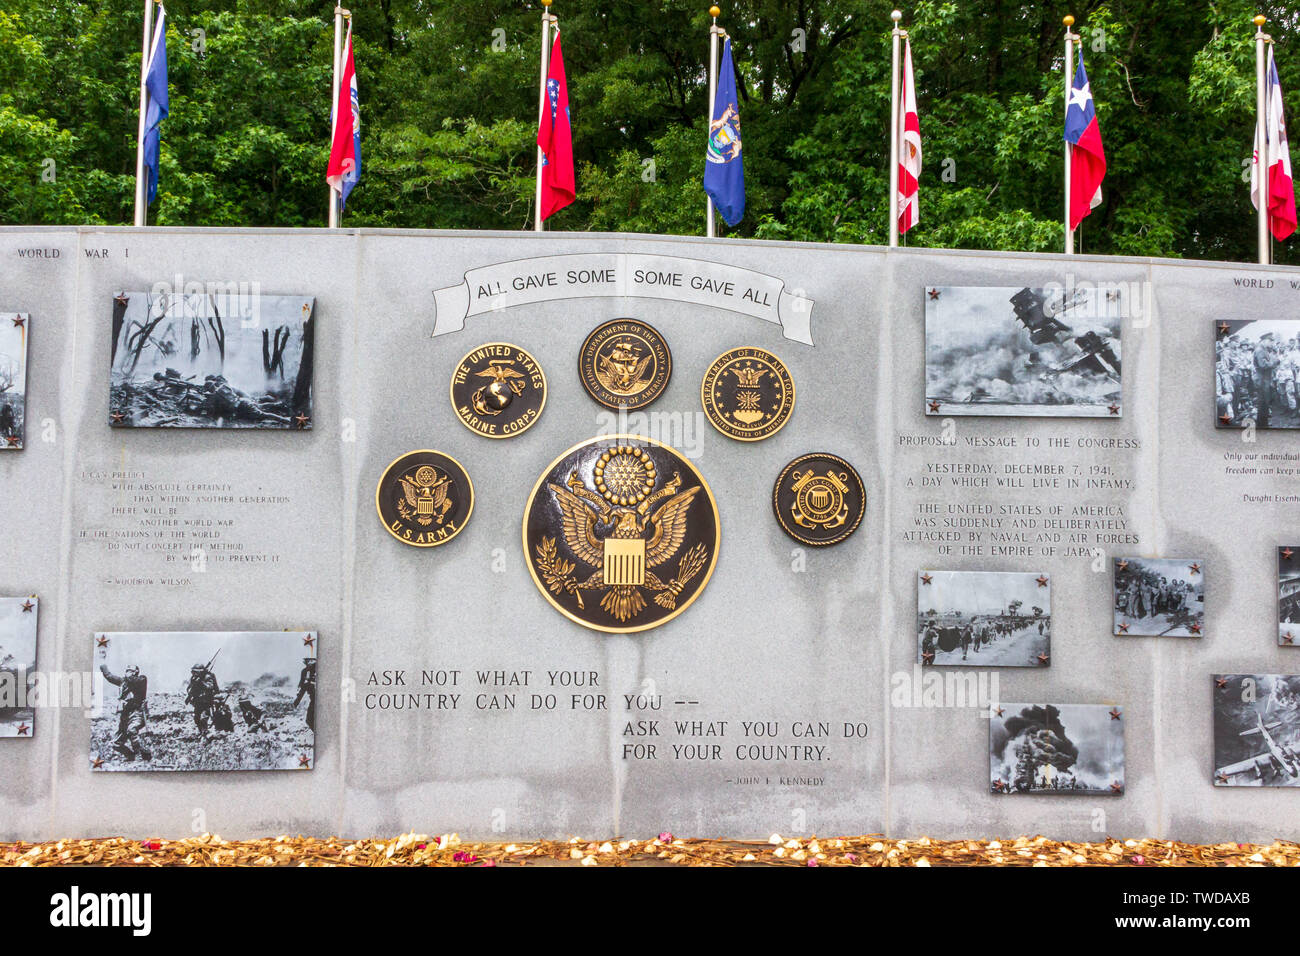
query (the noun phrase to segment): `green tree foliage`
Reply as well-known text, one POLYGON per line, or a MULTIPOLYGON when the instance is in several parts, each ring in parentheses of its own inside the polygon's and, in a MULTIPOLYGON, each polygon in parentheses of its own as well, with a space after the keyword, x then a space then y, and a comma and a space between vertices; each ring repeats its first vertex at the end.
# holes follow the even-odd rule
MULTIPOLYGON (((1082 0, 1074 7, 1109 161, 1104 204, 1085 221, 1079 241, 1084 252, 1252 260, 1256 233, 1245 178, 1253 131, 1254 63, 1251 16, 1263 11, 1275 37, 1283 87, 1300 104, 1300 18, 1291 5, 1233 0, 1082 0)), ((449 0, 356 0, 355 46, 363 125, 363 176, 349 203, 344 225, 434 228, 520 229, 532 222, 540 6, 518 0, 454 3, 449 0)), ((163 127, 161 188, 149 221, 167 225, 321 226, 325 220, 333 4, 306 0, 176 0, 169 10, 170 116, 163 127)), ((733 236, 883 244, 888 234, 889 3, 872 0, 738 0, 723 9, 738 68, 748 193, 747 215, 733 236)), ((1049 251, 1061 247, 1063 8, 1019 0, 921 0, 903 12, 912 36, 925 151, 921 221, 905 242, 924 246, 1049 251)), ((703 0, 609 0, 600 4, 556 0, 571 88, 579 201, 550 220, 554 229, 694 234, 701 232, 708 17, 703 0)), ((0 223, 122 223, 131 221, 142 9, 136 0, 6 0, 0 15, 0 223)), ((1300 241, 1274 244, 1277 261, 1300 262, 1300 241)))

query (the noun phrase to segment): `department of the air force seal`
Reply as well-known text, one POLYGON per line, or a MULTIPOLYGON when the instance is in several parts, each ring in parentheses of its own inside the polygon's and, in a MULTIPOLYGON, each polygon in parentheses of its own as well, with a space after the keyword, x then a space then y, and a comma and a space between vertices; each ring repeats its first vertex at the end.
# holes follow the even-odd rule
POLYGON ((813 546, 825 546, 839 543, 851 535, 861 522, 865 509, 865 492, 861 477, 849 463, 834 455, 819 453, 802 456, 789 463, 776 481, 773 492, 773 504, 777 519, 785 532, 802 543, 813 546))
POLYGON ((660 396, 667 387, 672 368, 671 353, 663 337, 648 324, 624 317, 604 323, 592 331, 583 343, 578 362, 579 374, 583 386, 590 396, 601 404, 611 408, 625 407, 629 409, 644 408, 660 396))
POLYGON ((447 543, 463 530, 473 511, 474 493, 470 478, 458 461, 435 450, 416 450, 403 455, 390 464, 380 479, 376 493, 376 507, 386 530, 403 543, 418 547, 431 547, 447 543))
POLYGON ((477 434, 496 439, 507 438, 520 434, 537 422, 546 402, 547 384, 541 368, 533 356, 523 349, 507 343, 490 343, 478 347, 464 357, 453 372, 450 389, 452 405, 460 421, 477 434))
POLYGON ((702 475, 678 451, 639 436, 619 435, 590 440, 567 450, 548 467, 534 487, 523 517, 523 546, 532 579, 552 606, 577 623, 604 632, 627 633, 651 629, 676 617, 698 597, 711 577, 719 550, 720 528, 715 499, 702 475))
POLYGON ((788 369, 775 355, 758 348, 744 347, 731 350, 718 357, 706 371, 701 388, 701 400, 707 418, 716 429, 729 437, 743 441, 757 441, 768 437, 780 430, 788 421, 794 407, 795 389, 788 369))

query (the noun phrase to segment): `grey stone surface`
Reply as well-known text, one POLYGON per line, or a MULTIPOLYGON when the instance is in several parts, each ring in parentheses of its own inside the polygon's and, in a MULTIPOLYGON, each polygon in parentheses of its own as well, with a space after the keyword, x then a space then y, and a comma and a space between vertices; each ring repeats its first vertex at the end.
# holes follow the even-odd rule
POLYGON ((747 837, 868 832, 938 837, 1043 833, 1062 838, 1153 835, 1183 839, 1293 838, 1293 790, 1214 789, 1211 782, 1211 673, 1296 671, 1300 652, 1275 646, 1274 545, 1300 539, 1296 502, 1244 502, 1241 495, 1295 495, 1296 475, 1230 476, 1224 454, 1296 452, 1300 434, 1261 431, 1253 445, 1213 427, 1212 319, 1295 313, 1300 274, 1257 266, 624 236, 347 231, 0 228, 0 309, 32 312, 27 449, 2 456, 0 594, 40 594, 39 667, 65 674, 88 674, 96 631, 304 628, 321 634, 315 767, 311 772, 91 775, 87 715, 76 705, 42 710, 36 740, 0 742, 0 836, 344 834, 455 830, 468 837, 689 834, 747 837), (663 440, 690 454, 716 494, 723 529, 718 569, 695 605, 662 628, 609 636, 566 621, 536 591, 519 538, 526 497, 540 473, 561 451, 616 424, 580 389, 575 362, 582 339, 598 322, 628 314, 650 322, 669 340, 675 366, 669 389, 651 409, 663 440), (149 288, 175 280, 258 282, 262 291, 316 297, 315 427, 309 432, 120 431, 106 425, 111 295, 149 288), (987 725, 982 702, 914 699, 916 573, 919 567, 1043 571, 1053 578, 1051 667, 995 672, 999 700, 1118 704, 1124 712, 1128 787, 1124 796, 996 798, 987 792, 987 725), (1119 419, 927 419, 924 406, 924 288, 945 285, 1036 286, 1068 277, 1120 284, 1142 307, 1124 329, 1124 409, 1119 419), (782 337, 780 326, 710 306, 628 297, 561 299, 470 316, 461 331, 433 338, 434 290, 458 285, 467 270, 528 257, 597 252, 644 253, 714 261, 771 275, 813 300, 811 347, 782 337), (924 503, 1117 508, 1128 542, 1099 541, 1095 522, 1074 552, 962 555, 908 537, 924 503), (436 448, 460 459, 476 485, 475 515, 454 542, 429 550, 404 547, 383 531, 374 509, 375 482, 389 461, 414 448, 436 448), (1110 555, 1204 555, 1211 574, 1203 639, 1114 638, 1111 634, 1110 555), (541 362, 551 391, 540 422, 519 438, 492 442, 461 426, 448 401, 448 377, 461 356, 483 341, 512 341, 541 362), (754 445, 727 440, 699 417, 699 381, 716 355, 739 344, 769 348, 789 365, 798 391, 792 421, 774 437, 754 445), (856 535, 833 549, 800 548, 771 517, 771 483, 788 460, 808 451, 829 451, 852 461, 867 483, 868 513, 856 535), (924 487, 928 465, 957 462, 1109 468, 1122 489, 924 487), (163 494, 188 495, 181 518, 221 522, 222 539, 180 538, 176 553, 109 548, 115 534, 151 525, 114 507, 155 506, 163 494), (460 673, 459 684, 403 690, 459 695, 456 710, 383 710, 366 704, 385 671, 460 673), (736 749, 773 743, 825 747, 818 762, 736 759, 736 749), (188 485, 230 485, 232 496, 285 496, 282 505, 207 504, 188 485), (479 687, 477 671, 531 672, 528 687, 479 687), (718 744, 722 760, 674 759, 673 745, 718 744), (597 674, 597 687, 550 687, 548 671, 597 674), (676 721, 726 722, 725 737, 679 735, 676 721), (221 561, 210 540, 238 544, 265 563, 221 561), (830 723, 829 738, 794 738, 794 721, 830 723), (478 697, 514 691, 517 709, 479 709, 478 697), (743 722, 780 722, 776 740, 744 735, 743 722), (623 695, 661 696, 662 710, 627 709, 623 695), (572 694, 605 694, 605 709, 571 709, 572 694), (658 720, 660 737, 628 735, 628 722, 658 720), (1016 449, 967 446, 967 439, 1018 438, 1016 449), (557 694, 555 710, 530 710, 530 695, 557 694), (654 743, 657 759, 633 759, 624 750, 654 743), (1240 278, 1274 278, 1272 289, 1243 289, 1240 278), (843 724, 866 724, 866 739, 844 739, 843 724), (56 259, 19 256, 26 249, 59 249, 56 259), (1086 447, 1118 438, 1135 448, 1086 447))

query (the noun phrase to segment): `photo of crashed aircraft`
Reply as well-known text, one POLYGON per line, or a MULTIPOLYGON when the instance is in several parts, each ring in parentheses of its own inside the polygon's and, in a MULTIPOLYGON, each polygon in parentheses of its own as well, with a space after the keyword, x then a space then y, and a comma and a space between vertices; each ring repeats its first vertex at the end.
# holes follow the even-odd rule
POLYGON ((1300 676, 1276 675, 1216 675, 1214 721, 1215 764, 1214 785, 1227 787, 1300 786, 1300 676))
POLYGON ((958 287, 929 287, 926 291, 926 414, 935 415, 1118 417, 1122 414, 1121 359, 1121 331, 1126 308, 1125 289, 1087 286, 1070 288, 958 287))

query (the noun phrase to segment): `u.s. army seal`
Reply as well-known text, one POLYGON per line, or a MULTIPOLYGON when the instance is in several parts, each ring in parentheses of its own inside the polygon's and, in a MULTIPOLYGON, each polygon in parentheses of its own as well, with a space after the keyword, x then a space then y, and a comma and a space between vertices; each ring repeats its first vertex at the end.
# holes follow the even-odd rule
POLYGON ((452 375, 450 388, 451 402, 459 420, 477 434, 494 439, 508 438, 520 434, 537 422, 545 405, 547 394, 547 383, 541 367, 531 354, 518 346, 499 342, 482 345, 469 352, 458 364, 452 375))
POLYGON ((716 503, 705 479, 681 453, 637 435, 619 435, 590 440, 567 450, 542 473, 529 498, 523 521, 523 546, 531 577, 550 604, 568 618, 591 629, 614 633, 638 632, 661 625, 684 611, 703 591, 715 567, 721 535, 716 503))
POLYGON ((471 516, 474 505, 474 492, 471 480, 458 461, 440 452, 426 449, 409 452, 393 461, 380 478, 376 493, 376 507, 385 529, 399 541, 417 547, 432 547, 447 543, 462 531, 471 516))
POLYGON ((743 441, 757 441, 768 437, 780 430, 789 419, 794 407, 795 393, 794 383, 786 366, 774 355, 762 349, 750 347, 732 349, 718 357, 706 371, 701 388, 701 400, 706 417, 716 429, 729 437, 743 441))
POLYGON ((584 388, 592 398, 606 407, 636 409, 646 407, 661 395, 668 385, 672 369, 671 353, 664 338, 651 325, 629 318, 623 318, 604 323, 592 331, 584 342, 578 358, 579 375, 584 388))
POLYGON ((848 462, 834 455, 823 453, 802 455, 788 464, 777 479, 773 492, 773 504, 776 517, 782 529, 794 539, 811 546, 826 546, 839 543, 851 535, 859 525, 865 512, 865 489, 860 475, 848 462))

